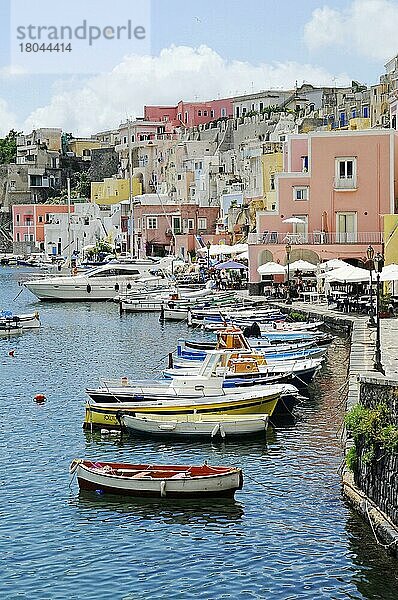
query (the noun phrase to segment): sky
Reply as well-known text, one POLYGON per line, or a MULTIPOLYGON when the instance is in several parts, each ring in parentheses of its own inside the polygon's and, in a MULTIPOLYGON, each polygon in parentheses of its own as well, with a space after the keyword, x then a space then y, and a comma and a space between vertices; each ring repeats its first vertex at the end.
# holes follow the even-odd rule
MULTIPOLYGON (((0 135, 4 135, 11 127, 28 132, 37 127, 59 127, 76 135, 87 135, 107 129, 116 128, 125 117, 143 116, 143 104, 175 104, 180 100, 203 100, 236 95, 274 88, 290 88, 305 81, 317 85, 347 85, 353 79, 370 85, 377 83, 387 61, 398 53, 398 45, 395 41, 398 28, 398 0, 306 0, 300 3, 295 0, 202 0, 198 2, 179 0, 114 0, 113 5, 107 0, 70 0, 64 6, 63 19, 78 17, 78 7, 95 1, 98 18, 104 25, 107 17, 101 14, 100 7, 110 7, 120 20, 130 10, 137 17, 138 7, 148 2, 151 11, 146 28, 148 33, 145 47, 118 46, 115 40, 102 47, 75 50, 74 72, 67 73, 66 54, 57 56, 56 68, 49 72, 38 72, 39 53, 24 58, 33 61, 21 67, 10 51, 10 39, 14 31, 10 18, 27 0, 0 0, 0 135), (97 63, 92 66, 89 54, 92 49, 97 63)), ((28 0, 36 12, 45 11, 48 0, 28 0)), ((61 4, 52 1, 49 5, 59 13, 61 4)))

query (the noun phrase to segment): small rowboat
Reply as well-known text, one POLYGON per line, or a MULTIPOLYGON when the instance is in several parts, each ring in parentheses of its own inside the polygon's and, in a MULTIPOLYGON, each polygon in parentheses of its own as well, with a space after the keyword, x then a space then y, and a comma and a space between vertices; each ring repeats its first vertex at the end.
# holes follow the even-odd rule
POLYGON ((152 435, 159 437, 166 436, 176 436, 190 439, 194 437, 201 437, 225 439, 225 437, 233 437, 266 432, 269 418, 268 414, 254 414, 232 415, 209 414, 205 415, 195 413, 191 414, 161 415, 153 414, 120 415, 121 425, 125 427, 129 433, 136 433, 152 435))
POLYGON ((186 498, 195 497, 220 496, 233 497, 236 490, 242 489, 243 483, 243 474, 241 469, 233 467, 215 467, 205 464, 198 466, 182 466, 131 464, 92 461, 80 459, 75 459, 71 462, 69 470, 71 474, 77 472, 78 485, 80 489, 124 495, 137 496, 170 497, 186 498))

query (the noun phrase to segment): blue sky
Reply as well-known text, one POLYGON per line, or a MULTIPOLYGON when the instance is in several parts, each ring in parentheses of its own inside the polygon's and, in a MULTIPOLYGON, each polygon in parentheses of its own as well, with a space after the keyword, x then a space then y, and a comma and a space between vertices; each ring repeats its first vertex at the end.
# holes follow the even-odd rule
MULTIPOLYGON (((12 127, 25 128, 48 125, 64 127, 78 134, 118 126, 118 122, 127 115, 140 116, 143 103, 176 103, 181 97, 202 99, 274 87, 290 87, 295 81, 326 84, 345 83, 353 79, 370 84, 376 83, 384 70, 383 64, 398 51, 394 46, 398 24, 398 0, 307 0, 301 3, 290 0, 220 0, 193 2, 178 0, 151 0, 151 62, 121 58, 114 73, 68 75, 61 70, 56 74, 10 74, 7 70, 10 60, 8 48, 9 21, 6 0, 1 0, 0 8, 0 133, 12 127)), ((35 0, 34 5, 38 6, 43 0, 35 0)))

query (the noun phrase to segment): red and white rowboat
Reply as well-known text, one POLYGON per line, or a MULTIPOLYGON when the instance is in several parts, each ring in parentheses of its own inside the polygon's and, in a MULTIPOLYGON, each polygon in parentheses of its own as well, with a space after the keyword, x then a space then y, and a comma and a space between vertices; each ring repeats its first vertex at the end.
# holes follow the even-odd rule
POLYGON ((235 491, 242 488, 243 482, 243 474, 241 469, 233 467, 216 467, 205 464, 198 466, 184 466, 129 464, 91 461, 80 459, 74 459, 71 463, 69 470, 71 474, 77 472, 77 480, 81 490, 87 490, 134 496, 177 497, 196 497, 219 496, 233 497, 235 491))

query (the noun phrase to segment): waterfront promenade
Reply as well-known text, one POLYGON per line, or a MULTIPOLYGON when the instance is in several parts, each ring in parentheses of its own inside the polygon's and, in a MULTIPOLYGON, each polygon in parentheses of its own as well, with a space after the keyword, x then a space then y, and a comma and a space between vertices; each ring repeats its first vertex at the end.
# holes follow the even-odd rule
MULTIPOLYGON (((290 305, 283 302, 274 303, 284 311, 305 313, 309 318, 323 320, 327 326, 334 327, 351 333, 349 364, 347 375, 347 389, 346 412, 359 402, 361 388, 370 386, 377 389, 377 396, 383 399, 387 389, 393 389, 395 394, 398 387, 398 318, 380 319, 381 360, 385 375, 375 369, 376 328, 368 326, 369 317, 344 313, 331 309, 325 304, 306 303, 297 301, 290 305)), ((343 494, 356 509, 369 523, 377 543, 395 554, 398 552, 398 528, 380 508, 377 504, 370 499, 364 492, 355 485, 352 472, 344 466, 342 472, 342 486, 343 494)), ((352 447, 353 443, 344 430, 343 441, 346 452, 352 447)))

